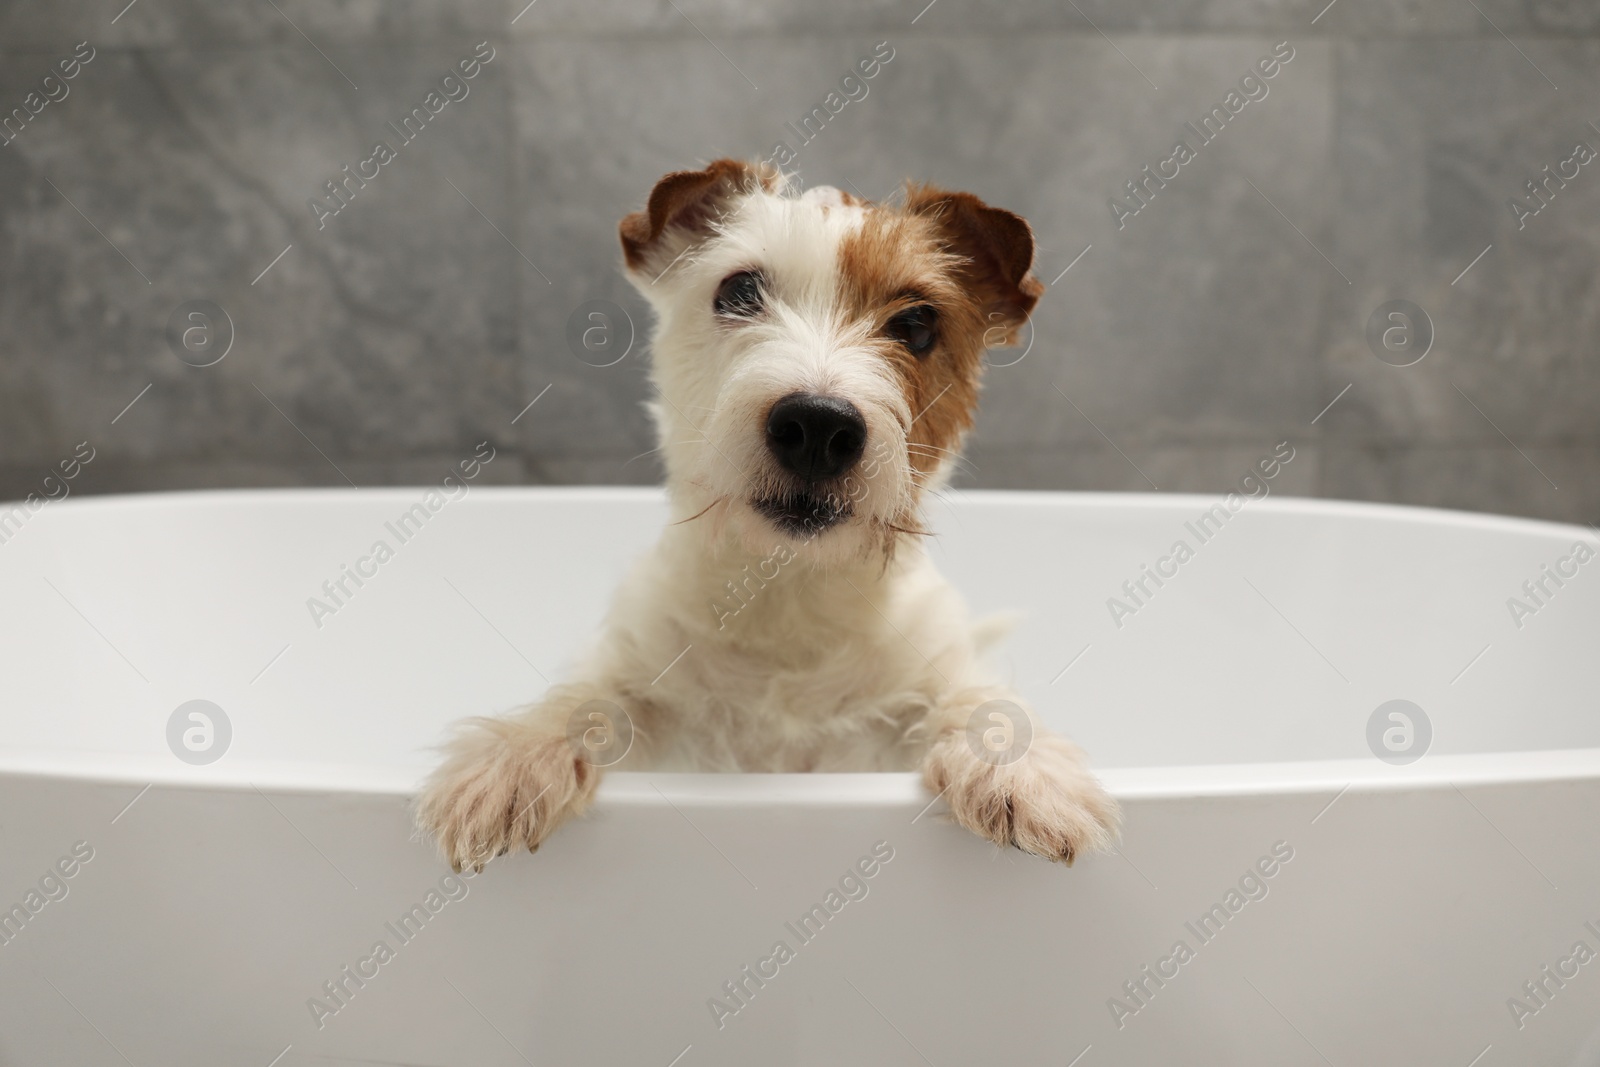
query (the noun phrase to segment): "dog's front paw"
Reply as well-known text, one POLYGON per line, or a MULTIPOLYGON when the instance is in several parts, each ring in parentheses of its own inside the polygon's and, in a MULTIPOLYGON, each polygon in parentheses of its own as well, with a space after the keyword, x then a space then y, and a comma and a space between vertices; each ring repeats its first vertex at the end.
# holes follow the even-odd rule
POLYGON ((1085 767, 1079 749, 1064 739, 1048 735, 1036 737, 1026 752, 1014 762, 998 766, 973 751, 964 732, 956 731, 940 739, 928 753, 923 771, 926 786, 946 799, 952 816, 963 827, 996 844, 1014 846, 1026 852, 1070 865, 1079 854, 1108 848, 1116 838, 1119 818, 1117 804, 1085 767))
POLYGON ((564 818, 583 809, 597 785, 598 769, 578 756, 563 736, 533 731, 525 726, 500 720, 474 719, 450 747, 451 755, 428 781, 417 805, 417 824, 434 838, 453 869, 479 871, 490 860, 522 844, 533 852, 564 818))

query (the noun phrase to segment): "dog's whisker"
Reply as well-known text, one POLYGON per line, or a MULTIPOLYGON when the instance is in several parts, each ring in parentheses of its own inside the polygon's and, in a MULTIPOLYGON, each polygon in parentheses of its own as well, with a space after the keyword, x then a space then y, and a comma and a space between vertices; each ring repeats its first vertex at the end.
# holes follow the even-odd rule
POLYGON ((936 458, 941 457, 947 457, 957 462, 966 462, 967 458, 960 451, 921 443, 908 443, 906 447, 909 454, 916 455, 922 455, 936 458))
POLYGON ((962 455, 960 451, 920 442, 908 442, 906 446, 907 452, 911 454, 917 454, 958 457, 962 455))
POLYGON ((678 525, 682 525, 700 518, 719 504, 727 503, 732 497, 724 495, 713 500, 707 506, 695 514, 677 522, 670 524, 674 526, 678 525))
POLYGON ((908 463, 901 469, 901 473, 914 480, 932 478, 936 475, 937 469, 933 470, 925 471, 918 469, 915 465, 908 463))
MULTIPOLYGON (((974 475, 978 473, 978 468, 968 459, 958 453, 952 452, 946 457, 922 453, 911 453, 915 456, 921 456, 939 462, 948 461, 953 468, 974 475)), ((917 474, 930 477, 934 472, 918 472, 914 466, 910 469, 917 474)))
POLYGON ((935 462, 952 462, 952 464, 962 464, 969 461, 963 454, 946 451, 939 453, 925 453, 925 451, 912 451, 909 456, 919 456, 923 459, 931 459, 935 462))
POLYGON ((658 446, 657 448, 649 449, 634 456, 623 463, 623 468, 638 460, 650 455, 661 452, 665 446, 658 446))

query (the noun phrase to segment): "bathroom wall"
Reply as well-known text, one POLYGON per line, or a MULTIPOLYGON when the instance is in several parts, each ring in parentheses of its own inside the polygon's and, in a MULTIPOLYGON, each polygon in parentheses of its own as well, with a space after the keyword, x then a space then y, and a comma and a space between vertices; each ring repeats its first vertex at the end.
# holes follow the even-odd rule
POLYGON ((883 197, 909 176, 972 191, 1033 221, 1046 291, 1027 348, 995 353, 961 486, 1101 490, 1221 491, 1284 440, 1295 454, 1274 485, 1281 492, 1591 521, 1600 516, 1600 381, 1597 358, 1600 173, 1575 147, 1600 143, 1600 7, 1585 0, 923 0, 410 1, 17 0, 0 10, 0 114, 19 108, 0 147, 0 498, 27 494, 88 441, 75 492, 433 481, 485 439, 497 450, 483 477, 499 483, 655 482, 642 335, 649 317, 619 274, 615 227, 662 173, 721 155, 768 157, 784 141, 803 180, 883 197), (398 147, 337 214, 309 206, 382 140, 398 147), (409 142, 391 130, 462 62, 489 56, 409 142), (597 301, 608 301, 613 358, 569 342, 597 301), (848 97, 840 80, 873 53, 891 56, 848 97), (829 119, 806 144, 787 127, 820 106, 829 119), (1200 121, 1216 105, 1229 119, 1209 140, 1200 121))

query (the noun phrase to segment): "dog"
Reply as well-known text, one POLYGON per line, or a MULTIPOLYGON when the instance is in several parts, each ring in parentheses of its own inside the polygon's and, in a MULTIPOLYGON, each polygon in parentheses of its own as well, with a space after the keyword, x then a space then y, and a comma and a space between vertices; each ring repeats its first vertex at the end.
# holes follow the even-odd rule
POLYGON ((1031 272, 1035 244, 1027 222, 972 195, 908 183, 898 203, 874 203, 826 186, 802 191, 770 164, 721 159, 700 170, 669 173, 619 226, 626 273, 658 317, 652 345, 653 404, 673 521, 618 590, 602 637, 572 678, 514 717, 469 719, 420 795, 416 818, 456 870, 474 869, 518 846, 534 851, 562 822, 588 805, 607 765, 622 769, 781 772, 920 771, 928 791, 945 800, 955 821, 989 841, 1060 862, 1111 845, 1118 810, 1070 741, 1043 731, 1019 696, 995 681, 978 658, 983 635, 921 545, 920 506, 947 478, 973 421, 985 348, 1012 342, 1044 289, 1031 272))

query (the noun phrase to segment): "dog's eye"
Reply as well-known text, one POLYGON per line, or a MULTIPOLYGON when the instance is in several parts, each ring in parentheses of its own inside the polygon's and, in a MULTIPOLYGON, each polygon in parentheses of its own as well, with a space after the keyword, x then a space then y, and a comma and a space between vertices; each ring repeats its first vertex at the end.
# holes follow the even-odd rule
POLYGON ((714 302, 715 314, 741 317, 753 317, 762 310, 762 276, 757 271, 743 271, 734 274, 723 280, 718 289, 714 302))
POLYGON ((932 348, 937 338, 937 310, 929 305, 920 305, 901 312, 889 320, 886 329, 888 334, 903 344, 914 355, 922 356, 932 348))

